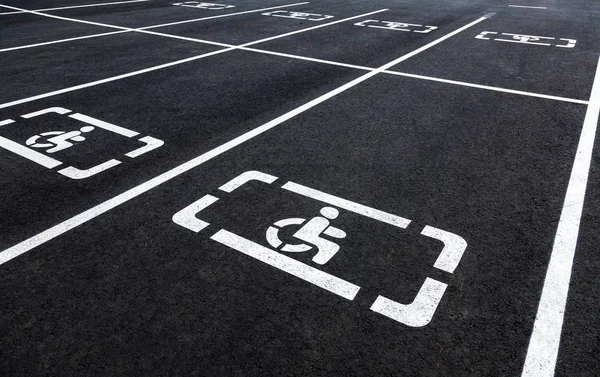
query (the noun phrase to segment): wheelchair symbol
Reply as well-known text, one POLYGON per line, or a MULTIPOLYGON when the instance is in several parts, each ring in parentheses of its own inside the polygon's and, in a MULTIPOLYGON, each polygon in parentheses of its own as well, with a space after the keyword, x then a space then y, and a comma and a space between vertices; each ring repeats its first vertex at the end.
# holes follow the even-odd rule
POLYGON ((275 248, 285 252, 292 252, 297 253, 311 250, 313 246, 305 244, 308 243, 314 245, 317 249, 317 254, 312 258, 313 262, 322 265, 328 262, 340 249, 339 245, 327 239, 321 237, 322 234, 339 239, 345 238, 346 234, 343 230, 330 226, 330 221, 338 217, 339 211, 332 207, 325 207, 320 210, 321 216, 315 217, 308 221, 301 218, 292 218, 280 220, 275 223, 267 229, 266 236, 268 243, 275 248), (294 225, 304 225, 291 236, 307 243, 292 244, 283 244, 278 235, 280 229, 294 225))
POLYGON ((41 133, 40 135, 34 135, 26 141, 26 145, 33 148, 50 148, 45 151, 48 153, 53 153, 72 147, 74 142, 81 142, 85 140, 85 137, 81 136, 84 133, 88 133, 96 128, 92 126, 84 126, 78 131, 64 132, 66 131, 53 131, 41 133), (44 136, 46 142, 40 142, 40 139, 44 140, 44 136))

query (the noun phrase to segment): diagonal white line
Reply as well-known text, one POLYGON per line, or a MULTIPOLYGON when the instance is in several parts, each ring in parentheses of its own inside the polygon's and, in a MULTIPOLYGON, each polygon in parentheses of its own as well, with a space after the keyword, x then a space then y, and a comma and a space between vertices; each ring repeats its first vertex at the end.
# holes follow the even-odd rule
MULTIPOLYGON (((31 48, 48 45, 73 41, 78 40, 94 38, 116 34, 136 31, 141 32, 145 30, 181 24, 234 16, 252 13, 260 12, 268 10, 284 8, 307 4, 310 2, 300 2, 302 3, 297 3, 270 7, 239 12, 211 16, 189 20, 167 23, 165 24, 153 25, 140 28, 131 28, 123 27, 101 23, 93 23, 97 26, 116 28, 122 31, 88 35, 79 37, 65 39, 20 46, 2 49, 0 49, 0 53, 10 51, 31 48)), ((160 33, 147 32, 146 34, 169 37, 173 38, 209 44, 227 47, 231 47, 232 45, 223 44, 215 42, 201 40, 160 33)), ((13 12, 14 13, 27 13, 27 11, 23 11, 13 12)), ((69 19, 70 21, 74 21, 76 19, 69 19)))
POLYGON ((522 374, 523 377, 553 377, 559 348, 571 276, 572 267, 575 254, 592 155, 600 111, 600 58, 599 60, 586 113, 558 225, 543 288, 522 374))
MULTIPOLYGON (((124 4, 133 3, 146 2, 151 0, 128 0, 130 1, 111 2, 107 3, 89 4, 87 5, 69 6, 52 8, 36 9, 36 11, 49 11, 60 10, 80 8, 93 7, 124 4)), ((28 13, 24 10, 19 11, 7 12, 0 13, 0 15, 16 14, 23 13, 28 13)))
POLYGON ((5 250, 0 253, 0 265, 75 228, 148 191, 246 142, 298 115, 343 92, 365 81, 392 66, 430 48, 480 22, 484 21, 487 17, 482 17, 426 45, 361 76, 337 88, 310 101, 305 104, 237 137, 230 141, 168 171, 125 192, 114 197, 83 212, 5 250))
MULTIPOLYGON (((191 38, 175 36, 167 34, 159 33, 148 31, 139 31, 144 33, 153 34, 179 39, 210 44, 222 46, 227 48, 200 55, 148 68, 116 76, 92 82, 50 92, 6 103, 0 104, 0 109, 9 107, 24 103, 65 93, 122 79, 181 64, 207 57, 235 50, 239 47, 220 43, 191 38)), ((318 26, 323 27, 345 21, 385 11, 385 9, 351 17, 331 23, 320 25, 318 26)), ((290 32, 269 38, 269 40, 290 36, 290 32)), ((293 33, 299 33, 314 30, 314 26, 309 28, 301 29, 293 33)), ((240 46, 246 46, 252 44, 256 42, 250 42, 240 46)), ((137 29, 132 29, 122 28, 131 31, 137 31, 137 29)))

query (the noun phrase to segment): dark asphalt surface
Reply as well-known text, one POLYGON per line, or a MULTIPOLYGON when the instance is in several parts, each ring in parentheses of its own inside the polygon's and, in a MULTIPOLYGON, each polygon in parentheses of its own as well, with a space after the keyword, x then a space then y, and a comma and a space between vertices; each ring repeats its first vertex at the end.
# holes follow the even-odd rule
MULTIPOLYGON (((0 376, 521 376, 587 105, 380 73, 222 154, 0 265, 0 376), (406 231, 344 209, 331 224, 348 234, 336 242, 341 250, 323 266, 313 262, 314 251, 281 254, 362 287, 350 301, 210 239, 221 228, 268 248, 265 230, 279 219, 316 217, 325 204, 280 188, 289 181, 412 220, 406 231), (413 328, 369 309, 379 294, 400 303, 412 302, 427 277, 449 285, 429 324, 413 328), (462 236, 468 247, 453 274, 433 267, 443 243, 419 234, 428 225, 462 236), (175 223, 172 216, 208 193, 220 199, 196 216, 211 224, 197 234, 175 223), (279 178, 272 184, 252 181, 228 194, 218 187, 247 171, 259 171, 279 178)), ((130 139, 98 127, 73 147, 47 155, 64 163, 51 170, 0 147, 0 250, 6 249, 210 151, 369 72, 361 69, 257 52, 234 50, 133 76, 17 104, 10 102, 217 51, 224 47, 184 40, 132 32, 0 52, 0 118, 17 121, 0 127, 0 136, 24 145, 31 136, 49 131, 74 131, 83 127, 80 121, 55 113, 23 120, 22 115, 52 107, 62 107, 140 133, 130 139), (86 179, 74 180, 57 173, 66 165, 86 169, 115 158, 123 163, 86 179), (161 139, 165 145, 133 159, 123 155, 142 146, 142 135, 161 139)), ((564 1, 358 1, 326 0, 282 9, 336 16, 320 22, 263 15, 259 12, 151 29, 156 32, 237 45, 387 8, 381 13, 253 45, 264 50, 376 69, 490 13, 495 15, 393 67, 392 71, 588 101, 598 62, 600 5, 590 0, 564 1), (577 39, 572 49, 475 39, 483 31, 577 39), (354 26, 368 19, 438 26, 427 34, 354 26), (508 4, 546 6, 548 10, 509 8, 508 4)), ((598 227, 600 223, 600 156, 593 154, 555 376, 600 376, 596 358, 600 350, 598 227)), ((282 2, 226 0, 236 8, 212 10, 175 6, 165 0, 49 11, 53 15, 126 27, 141 27, 288 4, 282 2)), ((0 49, 116 31, 111 28, 29 14, 0 15, 0 49)), ((76 1, 7 0, 1 3, 30 10, 95 3, 76 1)), ((294 243, 293 231, 284 230, 281 240, 294 243)))

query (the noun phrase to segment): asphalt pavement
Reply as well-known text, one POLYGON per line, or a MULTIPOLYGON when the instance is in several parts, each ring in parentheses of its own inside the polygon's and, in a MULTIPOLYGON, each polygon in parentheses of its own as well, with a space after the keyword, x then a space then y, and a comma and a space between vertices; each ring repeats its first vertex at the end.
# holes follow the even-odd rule
POLYGON ((600 160, 594 143, 600 110, 600 5, 591 0, 426 1, 317 1, 229 0, 217 3, 152 0, 76 1, 8 0, 0 3, 0 230, 0 376, 20 376, 599 376, 600 329, 598 268, 600 160))

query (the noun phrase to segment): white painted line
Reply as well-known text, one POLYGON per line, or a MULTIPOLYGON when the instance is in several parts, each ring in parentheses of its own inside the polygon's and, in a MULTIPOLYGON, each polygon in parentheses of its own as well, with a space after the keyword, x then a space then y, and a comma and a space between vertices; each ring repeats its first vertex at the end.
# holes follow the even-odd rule
MULTIPOLYGON (((163 27, 219 18, 228 17, 251 13, 260 12, 267 10, 274 9, 283 8, 307 4, 310 2, 302 2, 300 3, 291 4, 246 11, 219 15, 169 23, 149 26, 136 29, 116 26, 115 25, 99 24, 97 26, 109 27, 121 29, 119 31, 96 34, 85 36, 52 41, 34 44, 1 49, 0 48, 0 53, 3 52, 36 47, 78 40, 100 37, 116 34, 146 30, 163 27)), ((181 37, 167 34, 146 32, 148 34, 162 36, 191 41, 227 47, 231 47, 233 46, 216 42, 207 41, 191 38, 181 37)), ((25 11, 13 12, 16 13, 28 13, 25 11)))
POLYGON ((386 70, 384 73, 401 76, 438 82, 469 87, 494 91, 520 95, 540 98, 586 105, 588 104, 588 101, 557 96, 548 95, 530 92, 508 89, 503 88, 457 81, 425 76, 406 73, 395 71, 386 70))
POLYGON ((285 37, 308 31, 330 26, 333 25, 352 20, 383 12, 387 11, 389 9, 383 9, 363 14, 351 17, 346 18, 331 22, 315 26, 294 31, 288 33, 282 34, 272 37, 266 38, 256 41, 240 45, 240 47, 245 47, 257 44, 262 43, 276 39, 285 37))
POLYGON ((118 165, 121 163, 120 161, 115 159, 110 160, 105 162, 88 169, 80 169, 70 166, 66 168, 59 170, 58 173, 70 178, 78 180, 88 178, 94 175, 118 165))
POLYGON ((198 219, 195 215, 220 199, 216 197, 208 194, 177 212, 172 218, 173 222, 194 232, 198 233, 203 229, 210 225, 208 222, 198 219))
POLYGON ((176 61, 159 65, 128 73, 108 78, 87 83, 54 91, 6 103, 0 104, 0 109, 6 108, 24 103, 54 96, 61 94, 78 90, 102 84, 130 77, 146 73, 181 64, 218 54, 236 49, 232 47, 227 49, 219 50, 204 54, 176 61))
MULTIPOLYGON (((182 174, 222 154, 300 114, 325 101, 355 86, 407 58, 417 54, 412 52, 361 76, 331 91, 252 130, 245 133, 222 145, 172 169, 158 176, 83 212, 5 250, 0 253, 0 265, 84 223, 182 174)), ((0 105, 0 109, 18 104, 35 100, 97 84, 103 82, 112 81, 119 78, 111 78, 70 88, 0 105)), ((486 19, 483 17, 449 34, 454 35, 486 19)), ((444 36, 415 51, 421 52, 448 38, 444 36)), ((123 76, 129 77, 147 71, 157 70, 161 68, 153 67, 145 70, 133 72, 123 76)), ((174 65, 197 59, 201 57, 194 57, 162 66, 174 65)), ((224 52, 233 48, 202 55, 203 56, 224 52)))
POLYGON ((230 193, 250 181, 260 181, 269 184, 273 183, 274 181, 278 179, 277 177, 264 173, 257 171, 246 171, 219 187, 219 191, 220 190, 230 193))
MULTIPOLYGON (((125 1, 105 3, 91 4, 86 5, 70 6, 53 8, 37 9, 35 11, 49 11, 80 8, 91 7, 95 7, 111 5, 125 4, 129 3, 146 2, 151 0, 128 0, 130 1, 125 1)), ((23 13, 27 13, 27 11, 23 10, 21 11, 17 11, 0 13, 0 15, 16 14, 23 13)))
MULTIPOLYGON (((6 103, 0 104, 0 109, 6 108, 28 102, 86 88, 125 78, 134 76, 177 65, 238 49, 238 46, 227 45, 218 43, 220 45, 231 46, 227 48, 200 55, 148 68, 100 80, 67 88, 6 103)), ((250 42, 240 46, 243 47, 260 42, 286 37, 293 34, 310 31, 319 28, 339 23, 348 20, 380 12, 384 10, 380 10, 362 15, 351 17, 347 19, 321 25, 314 27, 305 28, 291 33, 287 33, 254 42, 250 42)), ((141 32, 181 39, 189 40, 201 43, 217 44, 217 43, 190 38, 174 36, 167 34, 159 33, 148 31, 141 31, 141 32)), ((137 29, 127 29, 134 32, 137 29)))
POLYGON ((570 282, 572 266, 576 248, 583 206, 600 111, 600 58, 599 60, 591 94, 580 137, 579 142, 556 233, 553 248, 529 345, 522 375, 524 377, 552 377, 554 373, 559 347, 570 282))
POLYGON ((17 50, 31 48, 48 45, 67 42, 84 39, 89 39, 99 37, 129 32, 127 29, 122 31, 117 31, 90 35, 65 39, 39 43, 8 48, 0 49, 0 53, 4 52, 17 50))
POLYGON ((434 265, 435 268, 445 271, 453 274, 461 259, 467 246, 467 242, 461 237, 453 233, 446 231, 427 225, 421 232, 422 235, 439 240, 444 243, 444 247, 440 253, 434 265))
POLYGON ((540 9, 547 9, 547 7, 537 6, 531 6, 513 5, 509 5, 509 7, 522 8, 540 9))
POLYGON ((183 37, 161 33, 150 31, 138 29, 124 27, 102 23, 95 22, 71 18, 59 16, 51 14, 37 12, 11 6, 0 4, 0 8, 1 7, 18 10, 37 15, 55 19, 80 23, 90 25, 105 27, 109 28, 122 30, 166 37, 183 40, 190 40, 192 41, 221 46, 225 44, 214 42, 197 39, 183 37))
POLYGON ((22 118, 27 119, 50 113, 55 113, 60 115, 64 115, 69 113, 72 111, 71 110, 61 107, 51 107, 40 110, 22 115, 21 116, 22 118))
POLYGON ((292 182, 288 182, 282 186, 282 188, 306 197, 332 205, 370 218, 379 221, 401 228, 405 228, 409 225, 411 221, 405 218, 382 211, 354 202, 314 189, 298 184, 292 182))
POLYGON ((276 6, 246 11, 231 13, 200 18, 188 20, 174 22, 156 25, 139 28, 141 30, 145 30, 150 29, 170 26, 183 24, 187 23, 200 21, 220 18, 252 13, 261 12, 267 10, 284 8, 302 5, 309 4, 309 2, 299 2, 301 3, 296 3, 285 5, 276 6))
POLYGON ((138 132, 103 121, 83 114, 75 113, 76 114, 69 115, 69 117, 91 125, 104 129, 111 132, 116 133, 125 137, 130 138, 139 135, 138 132))
POLYGON ((29 148, 14 142, 10 140, 0 136, 0 147, 19 155, 23 157, 39 164, 47 168, 51 169, 62 164, 61 162, 57 160, 35 151, 29 148))
POLYGON ((5 119, 7 120, 0 121, 0 127, 3 126, 14 123, 15 121, 11 119, 5 119))
MULTIPOLYGON (((470 83, 433 77, 406 73, 395 71, 385 70, 382 73, 419 79, 475 88, 520 95, 560 101, 579 104, 587 105, 589 101, 563 97, 523 91, 470 83)), ((339 62, 296 55, 248 47, 237 47, 241 50, 289 58, 314 62, 350 68, 368 71, 374 70, 375 68, 344 63, 339 62)))
POLYGON ((146 136, 139 139, 139 141, 147 144, 133 151, 129 152, 125 154, 127 157, 134 158, 138 157, 144 154, 160 147, 164 145, 164 141, 155 138, 150 136, 146 136))
POLYGON ((222 229, 213 235, 211 239, 240 252, 279 269, 349 300, 353 300, 361 287, 305 264, 265 247, 260 245, 222 229))
POLYGON ((411 327, 423 327, 430 323, 437 308, 445 292, 448 285, 428 277, 425 281, 412 303, 408 304, 401 304, 382 296, 378 296, 370 309, 387 317, 411 327))

